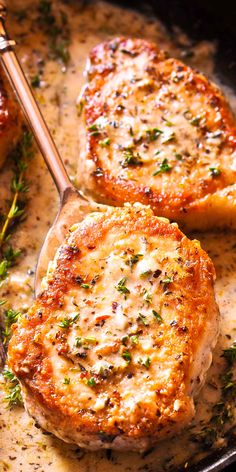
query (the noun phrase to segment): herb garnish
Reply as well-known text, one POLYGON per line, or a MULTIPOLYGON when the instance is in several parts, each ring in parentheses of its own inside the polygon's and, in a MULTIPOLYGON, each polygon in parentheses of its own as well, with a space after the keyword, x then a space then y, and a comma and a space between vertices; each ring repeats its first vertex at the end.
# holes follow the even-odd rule
POLYGON ((8 269, 14 265, 22 252, 19 250, 15 250, 9 243, 13 231, 18 223, 20 223, 22 219, 25 215, 24 211, 25 205, 25 198, 23 198, 28 189, 25 179, 25 175, 28 161, 33 157, 32 142, 32 136, 28 131, 24 131, 22 139, 14 151, 11 155, 14 165, 14 174, 11 183, 12 198, 6 216, 2 216, 3 222, 2 226, 0 229, 0 285, 8 276, 8 269))
POLYGON ((131 166, 138 166, 143 164, 141 157, 139 154, 140 153, 134 154, 134 153, 132 149, 128 149, 124 151, 124 155, 125 159, 121 162, 121 166, 124 168, 131 166))
POLYGON ((101 132, 101 130, 99 126, 95 123, 91 125, 88 128, 88 129, 91 133, 90 132, 91 136, 98 136, 101 132))
POLYGON ((176 139, 176 135, 175 132, 173 132, 163 137, 162 142, 164 144, 174 141, 176 139))
POLYGON ((145 289, 143 289, 143 298, 149 305, 152 301, 152 295, 145 289))
POLYGON ((190 120, 190 124, 192 124, 194 126, 199 126, 200 122, 202 118, 202 116, 200 115, 198 115, 196 116, 191 119, 190 120))
POLYGON ((68 377, 64 377, 63 384, 68 385, 70 384, 70 378, 68 377))
POLYGON ((77 321, 80 315, 78 314, 73 315, 72 317, 68 318, 64 318, 59 324, 60 327, 64 329, 68 329, 71 325, 77 321))
POLYGON ((18 319, 21 314, 20 311, 13 310, 12 308, 11 308, 4 311, 4 321, 5 325, 4 329, 2 333, 3 337, 3 341, 5 345, 7 341, 11 334, 11 327, 18 319))
POLYGON ((139 313, 138 317, 138 321, 139 319, 145 326, 149 326, 149 323, 146 317, 146 316, 141 313, 139 313))
POLYGON ((216 177, 220 175, 221 174, 221 170, 218 168, 214 167, 210 167, 209 169, 211 173, 211 176, 216 177))
POLYGON ((173 277, 167 277, 169 276, 166 277, 163 279, 161 281, 162 284, 169 284, 173 282, 173 277))
POLYGON ((165 158, 160 165, 159 169, 154 172, 153 171, 153 176, 155 176, 162 173, 169 172, 172 168, 173 167, 168 164, 168 160, 169 159, 165 158))
POLYGON ((70 41, 70 30, 67 16, 64 11, 60 10, 58 11, 57 15, 54 14, 51 1, 49 0, 40 0, 38 8, 39 15, 38 20, 43 31, 46 33, 49 38, 49 58, 56 59, 63 63, 66 67, 70 59, 70 56, 68 48, 70 41))
POLYGON ((123 351, 122 356, 123 360, 124 358, 125 360, 128 364, 130 363, 132 358, 131 354, 128 350, 124 350, 126 351, 123 351))
POLYGON ((89 349, 88 345, 91 344, 95 345, 98 344, 98 340, 93 336, 81 337, 80 336, 75 338, 75 343, 74 343, 76 347, 83 347, 85 349, 89 349))
POLYGON ((87 379, 87 385, 92 388, 96 386, 97 382, 96 384, 96 381, 94 377, 90 377, 92 378, 87 379))
POLYGON ((126 285, 126 277, 123 277, 118 283, 116 287, 115 285, 116 290, 126 295, 130 293, 130 290, 126 287, 125 283, 126 285))
POLYGON ((81 283, 80 287, 85 289, 89 289, 90 287, 90 285, 86 283, 81 283))
POLYGON ((105 140, 101 140, 100 139, 99 144, 101 147, 105 147, 110 145, 110 139, 108 138, 103 139, 105 140))
POLYGON ((228 348, 223 350, 222 358, 223 356, 227 362, 229 366, 232 366, 235 361, 236 363, 236 342, 235 342, 228 348))
POLYGON ((138 362, 140 364, 146 368, 147 369, 150 367, 151 363, 151 358, 149 356, 145 359, 147 360, 144 360, 140 358, 138 362))
POLYGON ((180 153, 175 152, 174 155, 176 159, 180 161, 180 159, 181 161, 183 157, 182 156, 180 153))
POLYGON ((40 86, 40 78, 39 74, 35 74, 31 79, 31 86, 34 88, 39 88, 40 86))
POLYGON ((136 346, 139 342, 139 338, 138 335, 131 335, 130 338, 130 340, 132 344, 136 344, 136 346))
POLYGON ((213 407, 213 413, 207 425, 206 425, 192 437, 192 440, 200 443, 205 448, 213 447, 217 439, 224 435, 224 428, 226 423, 233 421, 235 405, 236 383, 232 369, 236 361, 236 341, 228 348, 223 350, 222 356, 225 360, 227 365, 224 374, 220 376, 221 390, 221 398, 213 407))
POLYGON ((8 404, 9 408, 13 406, 18 406, 22 404, 22 399, 20 386, 18 380, 12 372, 8 370, 3 370, 2 374, 5 380, 5 385, 6 393, 7 393, 4 399, 8 404))
POLYGON ((163 131, 161 131, 161 130, 157 128, 152 128, 154 129, 150 129, 146 130, 146 134, 148 141, 156 141, 159 137, 162 133, 163 135, 163 131))
POLYGON ((142 272, 140 275, 141 278, 145 278, 151 275, 152 274, 152 270, 149 269, 149 270, 142 272))
POLYGON ((152 313, 154 317, 160 324, 163 323, 163 319, 160 314, 161 313, 156 312, 158 311, 152 310, 152 313))
POLYGON ((134 265, 138 262, 141 257, 143 257, 143 254, 134 254, 132 255, 126 260, 126 264, 130 266, 132 269, 133 265, 134 265))

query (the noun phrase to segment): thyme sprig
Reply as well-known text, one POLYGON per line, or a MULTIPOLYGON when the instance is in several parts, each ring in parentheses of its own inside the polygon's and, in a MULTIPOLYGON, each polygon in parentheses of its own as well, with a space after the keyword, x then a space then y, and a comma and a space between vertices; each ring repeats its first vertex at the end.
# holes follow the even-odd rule
POLYGON ((70 43, 70 30, 66 13, 60 9, 55 15, 51 0, 40 0, 38 8, 38 14, 39 12, 38 20, 43 31, 45 32, 49 39, 49 58, 58 60, 66 67, 70 59, 70 55, 68 47, 70 43))
POLYGON ((28 161, 32 158, 33 154, 32 145, 32 135, 27 130, 24 131, 22 139, 12 154, 11 157, 13 161, 14 173, 10 185, 10 189, 12 196, 5 216, 2 217, 3 222, 0 228, 0 285, 8 276, 8 269, 14 265, 22 252, 19 250, 15 250, 9 242, 12 235, 12 232, 16 225, 22 220, 25 215, 25 194, 28 190, 28 186, 26 182, 25 176, 28 165, 28 161))
POLYGON ((220 376, 221 395, 219 400, 213 407, 213 411, 210 419, 207 425, 203 425, 203 428, 192 436, 192 440, 201 444, 204 449, 206 448, 213 447, 218 438, 225 435, 225 425, 233 420, 234 415, 236 392, 236 380, 232 369, 236 362, 236 341, 228 348, 223 350, 221 358, 222 356, 225 360, 226 364, 225 372, 220 376))
POLYGON ((18 380, 13 373, 9 370, 5 369, 2 373, 3 377, 5 381, 5 385, 6 395, 4 400, 8 403, 8 407, 11 408, 14 406, 18 406, 22 405, 22 398, 20 385, 18 380))
POLYGON ((3 331, 2 329, 3 344, 6 344, 11 334, 11 327, 18 319, 21 314, 21 312, 13 309, 11 308, 4 310, 4 322, 5 326, 3 331))

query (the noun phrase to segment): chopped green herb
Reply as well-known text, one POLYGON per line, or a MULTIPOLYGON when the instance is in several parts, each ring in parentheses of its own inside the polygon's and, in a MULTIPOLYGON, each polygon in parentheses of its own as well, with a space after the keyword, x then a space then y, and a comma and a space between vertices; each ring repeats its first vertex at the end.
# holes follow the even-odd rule
POLYGON ((175 158, 180 161, 181 159, 182 161, 182 157, 183 158, 181 154, 177 153, 174 153, 175 158))
POLYGON ((87 128, 89 129, 87 130, 91 131, 91 134, 92 136, 96 136, 100 134, 101 132, 101 130, 98 125, 94 123, 95 124, 93 124, 87 128))
POLYGON ((183 81, 183 76, 184 78, 183 74, 177 74, 173 76, 173 82, 175 83, 179 83, 182 79, 183 81))
POLYGON ((176 135, 175 132, 173 132, 169 134, 168 135, 163 137, 162 142, 164 144, 174 141, 176 139, 176 135))
POLYGON ((160 314, 161 313, 156 312, 158 311, 152 310, 153 315, 154 317, 160 324, 163 323, 163 319, 160 314))
POLYGON ((4 252, 3 250, 3 256, 4 258, 7 262, 8 263, 8 267, 12 267, 15 263, 17 259, 21 254, 21 250, 14 250, 14 249, 10 244, 4 252))
POLYGON ((81 288, 88 289, 90 288, 90 285, 86 283, 81 283, 80 287, 81 285, 81 288))
POLYGON ((124 151, 124 155, 125 159, 121 162, 121 166, 124 168, 131 166, 138 166, 143 164, 141 157, 138 153, 136 154, 134 154, 133 150, 129 149, 124 151))
POLYGON ((173 123, 164 117, 162 117, 163 121, 165 122, 166 126, 170 127, 173 126, 173 123))
POLYGON ((173 282, 173 277, 166 277, 160 281, 162 282, 160 283, 165 284, 169 284, 173 282))
POLYGON ((124 276, 118 283, 116 287, 115 285, 116 290, 124 294, 125 294, 125 295, 130 293, 130 290, 126 287, 125 283, 126 285, 126 279, 124 276))
POLYGON ((191 124, 194 126, 199 126, 200 122, 202 118, 202 116, 198 115, 198 116, 191 118, 190 123, 191 124))
POLYGON ((97 382, 96 384, 96 379, 94 377, 90 377, 92 378, 87 379, 87 385, 92 388, 96 386, 97 382))
POLYGON ((83 343, 82 337, 76 337, 75 340, 74 344, 76 348, 77 347, 81 347, 83 343))
POLYGON ((130 340, 132 344, 136 344, 136 346, 139 342, 139 336, 137 335, 131 335, 130 338, 130 340))
POLYGON ((64 318, 59 324, 60 327, 66 329, 67 329, 74 323, 78 320, 79 316, 79 314, 76 314, 71 317, 69 318, 64 318))
POLYGON ((148 356, 146 360, 142 362, 142 364, 145 368, 146 366, 146 369, 150 369, 149 368, 151 364, 151 360, 149 356, 148 356))
POLYGON ((127 350, 125 350, 122 354, 122 358, 126 360, 125 361, 129 364, 131 362, 132 356, 131 358, 131 353, 127 350))
POLYGON ((128 335, 126 335, 121 338, 121 343, 124 345, 126 345, 129 339, 128 335))
POLYGON ((152 128, 154 129, 150 129, 146 130, 146 135, 149 141, 154 141, 158 139, 161 134, 163 134, 163 130, 162 132, 161 130, 157 128, 152 128))
POLYGON ((39 74, 34 75, 31 79, 31 86, 34 88, 39 88, 40 86, 40 78, 39 74))
POLYGON ((160 165, 159 169, 157 171, 153 172, 153 176, 155 176, 162 173, 169 172, 172 168, 173 167, 168 164, 168 160, 169 159, 165 158, 160 165))
POLYGON ((85 349, 89 349, 88 344, 92 344, 94 345, 98 344, 98 340, 93 336, 88 336, 83 338, 79 336, 75 338, 75 342, 74 343, 75 347, 83 347, 85 349))
POLYGON ((138 317, 138 321, 139 319, 145 326, 149 326, 149 323, 146 317, 146 316, 141 313, 139 313, 138 317))
POLYGON ((84 337, 84 341, 85 343, 94 344, 98 344, 98 343, 97 339, 93 336, 86 336, 88 337, 84 337))
POLYGON ((143 254, 134 254, 132 255, 126 260, 126 264, 130 266, 131 267, 137 263, 142 256, 143 258, 143 254))
POLYGON ((134 134, 132 126, 130 126, 129 129, 129 134, 132 136, 134 136, 134 134))
POLYGON ((140 275, 141 278, 145 278, 151 275, 152 274, 152 270, 149 270, 142 272, 140 275))
POLYGON ((103 139, 105 140, 101 140, 100 139, 99 144, 101 147, 105 147, 109 145, 110 145, 110 139, 108 138, 103 139))
POLYGON ((64 377, 63 384, 68 385, 70 384, 70 378, 68 377, 64 377))
POLYGON ((219 168, 211 167, 209 169, 211 173, 211 176, 216 177, 220 175, 221 174, 221 170, 219 168))
POLYGON ((143 292, 143 297, 145 301, 149 304, 152 302, 152 295, 150 293, 149 294, 145 288, 143 292))

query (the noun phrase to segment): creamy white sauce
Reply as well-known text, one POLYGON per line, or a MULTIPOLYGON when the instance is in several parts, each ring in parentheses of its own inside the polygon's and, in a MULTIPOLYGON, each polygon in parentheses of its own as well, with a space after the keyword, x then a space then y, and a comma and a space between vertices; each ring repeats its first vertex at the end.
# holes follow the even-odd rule
MULTIPOLYGON (((9 18, 9 28, 11 35, 19 44, 17 49, 25 70, 30 78, 34 76, 38 68, 38 61, 44 58, 45 64, 41 88, 36 90, 36 94, 50 128, 54 136, 72 180, 75 180, 78 161, 78 145, 80 137, 76 105, 77 97, 85 80, 83 72, 89 51, 96 44, 108 38, 123 34, 151 39, 174 56, 182 58, 183 51, 189 44, 189 40, 181 32, 175 31, 178 44, 171 40, 164 28, 157 20, 148 20, 137 13, 102 3, 92 4, 83 8, 76 2, 77 6, 63 5, 63 9, 68 15, 71 34, 70 54, 71 60, 65 72, 58 62, 47 59, 48 39, 42 32, 37 22, 37 1, 29 1, 11 0, 9 18), (18 20, 14 12, 26 7, 28 19, 18 20)), ((116 472, 144 470, 153 471, 173 470, 174 466, 188 462, 194 454, 198 460, 201 455, 196 444, 189 440, 191 432, 183 432, 180 437, 159 445, 156 449, 145 457, 132 453, 128 454, 99 452, 94 453, 82 451, 75 447, 68 445, 36 428, 34 422, 21 407, 10 411, 6 409, 6 404, 2 401, 0 405, 0 470, 21 472, 44 471, 68 472, 74 470, 81 472, 97 471, 102 472, 116 472)), ((30 271, 34 270, 38 253, 47 232, 55 217, 58 206, 58 196, 50 176, 40 155, 36 153, 34 160, 29 164, 28 177, 30 186, 29 201, 27 207, 27 218, 19 227, 13 241, 15 246, 24 249, 20 262, 11 272, 9 280, 1 289, 0 298, 6 298, 15 309, 26 310, 32 301, 34 276, 30 271)), ((198 399, 197 412, 195 423, 199 424, 210 417, 212 404, 219 398, 219 390, 212 389, 212 384, 216 382, 223 367, 223 362, 221 357, 222 349, 232 343, 236 337, 236 312, 235 308, 236 292, 236 263, 235 234, 223 233, 198 235, 204 248, 209 252, 215 264, 217 273, 216 294, 222 317, 220 337, 213 357, 213 364, 208 374, 206 383, 198 399)), ((195 66, 212 77, 213 69, 214 44, 202 42, 193 47, 194 56, 188 59, 189 64, 195 66)), ((9 195, 9 185, 11 174, 7 162, 0 176, 1 208, 9 195)), ((234 109, 236 110, 236 100, 231 90, 227 87, 223 87, 234 109)), ((5 393, 3 388, 0 397, 4 398, 5 393)))

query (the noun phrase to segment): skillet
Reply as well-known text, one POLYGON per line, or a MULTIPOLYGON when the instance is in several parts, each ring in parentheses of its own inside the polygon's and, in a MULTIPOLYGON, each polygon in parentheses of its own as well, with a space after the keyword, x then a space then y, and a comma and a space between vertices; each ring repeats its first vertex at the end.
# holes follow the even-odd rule
MULTIPOLYGON (((116 2, 125 7, 132 8, 142 12, 149 16, 155 16, 159 18, 167 28, 170 34, 174 34, 174 27, 177 26, 183 30, 194 43, 200 40, 212 40, 216 41, 217 47, 215 58, 215 67, 218 76, 223 83, 231 87, 236 91, 236 30, 235 26, 236 14, 236 4, 228 0, 225 0, 223 3, 212 0, 196 0, 192 1, 186 0, 145 0, 145 2, 134 0, 116 2)), ((236 468, 236 433, 235 428, 229 432, 228 446, 211 453, 204 459, 197 464, 186 470, 193 472, 235 472, 236 468)))

